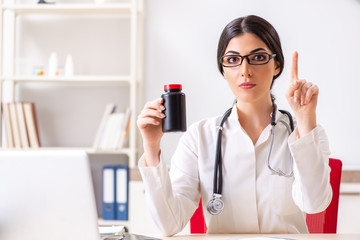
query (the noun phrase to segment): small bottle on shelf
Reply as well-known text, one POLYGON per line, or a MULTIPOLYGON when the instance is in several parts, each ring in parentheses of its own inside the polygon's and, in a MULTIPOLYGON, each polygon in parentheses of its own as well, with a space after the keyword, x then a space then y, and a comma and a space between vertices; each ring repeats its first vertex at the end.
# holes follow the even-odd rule
POLYGON ((64 70, 64 75, 67 77, 72 77, 74 74, 74 66, 72 57, 69 53, 66 58, 64 70))
POLYGON ((48 76, 53 77, 57 75, 58 67, 58 61, 57 54, 56 52, 52 52, 50 55, 48 62, 48 76))

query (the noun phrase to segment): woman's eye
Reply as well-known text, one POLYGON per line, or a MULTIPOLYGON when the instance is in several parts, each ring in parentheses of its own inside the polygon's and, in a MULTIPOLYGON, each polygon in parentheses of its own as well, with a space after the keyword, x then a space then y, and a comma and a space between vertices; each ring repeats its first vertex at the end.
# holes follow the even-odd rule
POLYGON ((267 56, 268 56, 267 54, 263 54, 259 53, 260 54, 254 54, 251 59, 254 61, 261 62, 263 62, 267 60, 267 56))
POLYGON ((235 64, 240 62, 240 57, 234 56, 230 56, 232 57, 228 57, 226 62, 230 64, 235 64))

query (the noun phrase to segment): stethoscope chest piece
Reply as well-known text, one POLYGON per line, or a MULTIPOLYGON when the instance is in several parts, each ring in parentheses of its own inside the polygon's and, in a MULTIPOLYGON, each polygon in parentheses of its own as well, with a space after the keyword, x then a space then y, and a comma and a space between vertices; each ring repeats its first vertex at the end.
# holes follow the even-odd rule
POLYGON ((208 202, 207 206, 207 210, 213 215, 217 215, 221 213, 224 207, 224 203, 221 199, 221 194, 218 194, 214 193, 213 196, 213 198, 208 202))

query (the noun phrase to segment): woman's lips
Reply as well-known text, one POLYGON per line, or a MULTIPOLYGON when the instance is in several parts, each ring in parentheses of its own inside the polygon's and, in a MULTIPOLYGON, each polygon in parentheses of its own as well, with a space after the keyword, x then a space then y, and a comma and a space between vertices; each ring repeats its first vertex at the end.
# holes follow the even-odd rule
POLYGON ((246 82, 243 83, 238 86, 243 89, 250 89, 256 86, 257 85, 252 83, 246 82))

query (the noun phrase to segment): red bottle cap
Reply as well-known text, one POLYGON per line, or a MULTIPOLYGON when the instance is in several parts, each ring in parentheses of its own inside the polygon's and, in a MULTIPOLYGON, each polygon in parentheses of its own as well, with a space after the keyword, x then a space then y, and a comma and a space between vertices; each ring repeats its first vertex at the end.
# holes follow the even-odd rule
POLYGON ((169 85, 164 85, 164 90, 178 89, 182 90, 182 85, 180 84, 167 84, 169 85))

